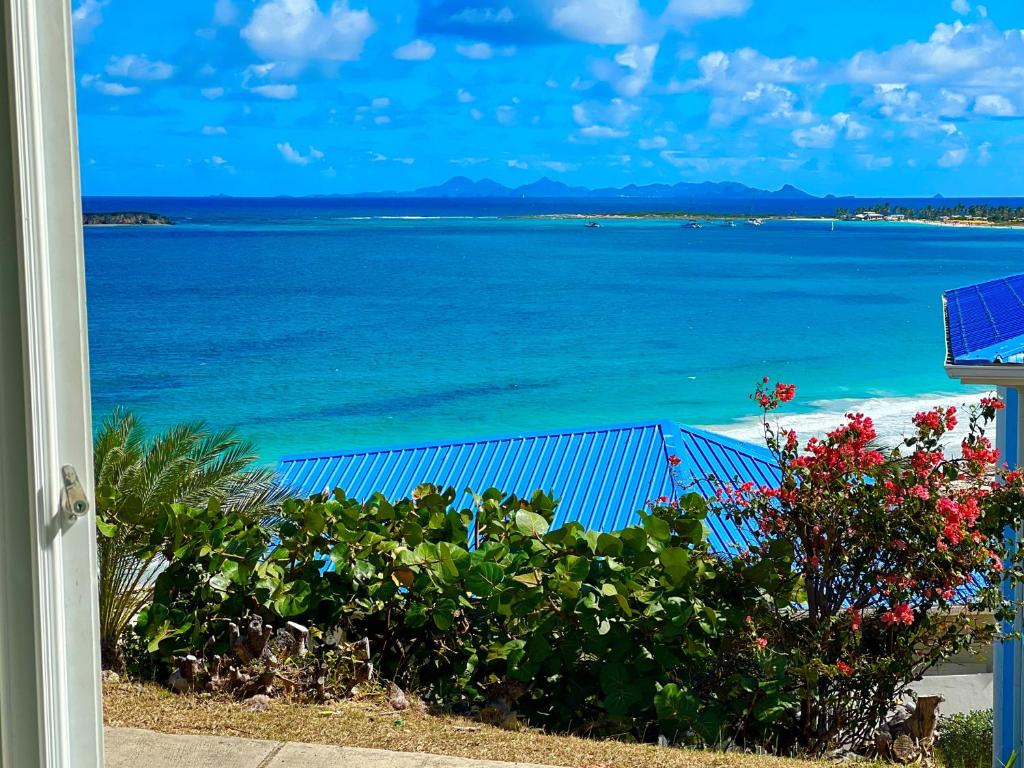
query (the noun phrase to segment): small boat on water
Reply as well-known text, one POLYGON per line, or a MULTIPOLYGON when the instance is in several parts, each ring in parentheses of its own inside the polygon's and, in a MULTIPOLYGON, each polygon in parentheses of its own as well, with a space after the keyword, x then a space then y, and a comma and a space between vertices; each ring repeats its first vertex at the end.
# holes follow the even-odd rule
POLYGON ((598 228, 602 225, 601 224, 595 221, 587 221, 584 226, 588 228, 598 228))
POLYGON ((699 222, 695 221, 691 221, 684 225, 685 226, 694 229, 698 229, 702 227, 702 226, 699 222))
POLYGON ((730 219, 724 222, 723 222, 722 226, 733 228, 737 226, 736 225, 735 221, 730 219))
POLYGON ((760 226, 764 223, 763 219, 759 218, 751 218, 746 222, 750 225, 755 226, 760 226))

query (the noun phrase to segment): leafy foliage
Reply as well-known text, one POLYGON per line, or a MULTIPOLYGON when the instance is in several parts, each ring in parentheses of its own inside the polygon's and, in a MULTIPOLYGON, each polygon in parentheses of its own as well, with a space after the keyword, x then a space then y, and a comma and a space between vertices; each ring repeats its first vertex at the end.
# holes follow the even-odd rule
POLYGON ((700 496, 686 496, 677 507, 656 507, 640 513, 641 524, 615 533, 588 532, 575 523, 552 529, 555 501, 540 491, 527 501, 490 490, 477 498, 476 510, 452 510, 455 492, 422 485, 412 497, 392 504, 379 495, 361 504, 336 491, 333 496, 286 501, 273 533, 257 522, 221 512, 168 508, 168 529, 184 523, 203 533, 178 551, 158 577, 153 605, 144 611, 138 626, 151 649, 166 659, 204 646, 207 635, 216 638, 211 651, 224 649, 226 620, 253 606, 268 618, 292 618, 320 628, 336 628, 350 639, 368 637, 381 675, 449 707, 502 702, 538 723, 558 728, 653 737, 657 724, 675 740, 715 744, 735 738, 737 730, 767 729, 786 711, 776 679, 780 670, 764 670, 752 652, 745 616, 755 608, 740 584, 708 549, 703 522, 707 508, 700 496))
POLYGON ((180 503, 204 507, 212 499, 251 517, 266 514, 273 496, 270 471, 252 468, 256 455, 252 445, 228 431, 211 432, 201 423, 179 425, 147 441, 142 426, 132 413, 119 409, 104 421, 95 438, 94 452, 97 504, 100 633, 104 667, 121 666, 120 640, 125 630, 151 598, 153 581, 166 560, 173 558, 185 539, 202 538, 210 529, 194 528, 187 522, 164 512, 165 505, 180 503))
POLYGON ((942 764, 947 768, 988 768, 992 763, 993 733, 993 710, 978 710, 967 713, 951 715, 940 719, 937 746, 942 758, 942 764))
POLYGON ((741 557, 751 568, 772 571, 780 581, 770 594, 770 609, 752 619, 767 654, 777 657, 789 669, 787 687, 800 701, 799 717, 785 733, 784 748, 818 755, 843 745, 865 745, 895 699, 926 670, 972 644, 989 642, 996 629, 988 614, 1003 618, 1016 609, 999 588, 1004 577, 1021 581, 1021 553, 1007 549, 1002 532, 1021 516, 1021 475, 998 468, 998 455, 984 433, 1003 403, 990 397, 968 414, 967 432, 957 455, 943 453, 942 438, 958 424, 956 408, 938 408, 914 416, 913 431, 900 448, 879 451, 871 418, 851 413, 845 422, 822 438, 811 438, 801 446, 795 432, 777 428, 767 416, 795 394, 791 385, 771 385, 766 378, 752 397, 764 409, 766 442, 780 464, 780 482, 764 486, 724 484, 719 493, 722 504, 738 522, 758 529, 758 544, 741 557))
POLYGON ((752 548, 733 557, 711 553, 707 539, 708 501, 694 494, 659 500, 638 513, 638 524, 616 532, 588 532, 575 522, 554 528, 556 502, 542 491, 525 500, 489 489, 468 509, 453 508, 456 492, 427 485, 393 503, 379 494, 360 503, 341 492, 285 501, 272 520, 239 506, 217 502, 145 504, 146 517, 132 517, 139 504, 110 519, 131 523, 132 556, 139 562, 161 561, 150 604, 141 611, 135 630, 159 664, 188 653, 225 653, 230 623, 254 612, 274 626, 293 619, 336 641, 367 641, 381 676, 448 708, 504 707, 548 728, 650 740, 660 734, 677 743, 764 748, 777 753, 823 754, 836 747, 863 745, 895 699, 922 671, 996 631, 985 615, 1007 616, 1015 607, 1002 598, 1000 578, 1022 579, 1021 554, 1006 550, 1001 533, 1024 514, 1022 476, 1001 468, 984 432, 1002 403, 990 398, 968 416, 968 433, 956 457, 943 454, 940 439, 955 425, 955 408, 917 414, 913 432, 900 449, 879 450, 871 420, 857 413, 824 438, 804 442, 770 423, 767 415, 796 395, 793 386, 763 382, 753 396, 765 413, 765 437, 779 464, 778 482, 763 487, 722 481, 715 508, 752 532, 752 548))

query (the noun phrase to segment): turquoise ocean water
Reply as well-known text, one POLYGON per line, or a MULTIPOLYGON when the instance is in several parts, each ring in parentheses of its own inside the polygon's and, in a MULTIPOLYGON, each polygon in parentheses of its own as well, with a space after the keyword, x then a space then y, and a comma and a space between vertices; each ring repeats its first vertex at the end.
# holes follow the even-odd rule
POLYGON ((431 217, 352 205, 264 201, 259 203, 210 201, 86 201, 86 209, 143 209, 169 213, 181 222, 173 227, 87 228, 86 245, 93 407, 97 422, 117 404, 134 408, 152 429, 194 417, 236 428, 256 441, 266 462, 286 453, 663 418, 698 424, 727 424, 753 413, 747 392, 765 374, 798 384, 798 410, 832 413, 851 399, 875 398, 880 408, 895 399, 964 391, 944 374, 941 290, 1020 270, 1024 264, 1024 231, 887 224, 768 221, 762 226, 684 228, 672 221, 611 221, 589 230, 579 221, 495 218, 493 212, 438 206, 431 217))

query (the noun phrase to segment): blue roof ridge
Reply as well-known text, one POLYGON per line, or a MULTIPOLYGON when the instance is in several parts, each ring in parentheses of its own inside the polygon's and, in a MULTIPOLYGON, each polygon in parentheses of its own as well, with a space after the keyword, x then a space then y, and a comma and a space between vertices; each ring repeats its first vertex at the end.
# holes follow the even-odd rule
POLYGON ((774 463, 776 458, 767 446, 750 442, 698 427, 681 424, 677 424, 677 429, 707 442, 713 443, 745 453, 758 460, 766 460, 774 463))
POLYGON ((639 421, 566 428, 462 438, 451 440, 440 439, 382 446, 313 451, 281 456, 277 461, 285 462, 317 458, 334 458, 369 453, 382 453, 396 451, 406 451, 443 445, 452 447, 463 445, 580 434, 618 431, 643 428, 658 428, 663 429, 666 424, 680 425, 672 421, 651 419, 639 421))

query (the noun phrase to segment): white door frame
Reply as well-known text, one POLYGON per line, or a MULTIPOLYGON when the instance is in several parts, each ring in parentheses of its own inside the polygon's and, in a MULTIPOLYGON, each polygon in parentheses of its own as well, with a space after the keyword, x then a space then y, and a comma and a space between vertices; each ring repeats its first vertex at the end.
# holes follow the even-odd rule
POLYGON ((0 765, 6 768, 34 767, 102 766, 102 714, 100 693, 94 511, 76 519, 62 509, 61 467, 73 465, 90 502, 93 492, 87 337, 70 6, 69 0, 4 0, 0 21, 5 53, 0 65, 0 104, 7 104, 6 119, 0 119, 0 419, 0 765))

